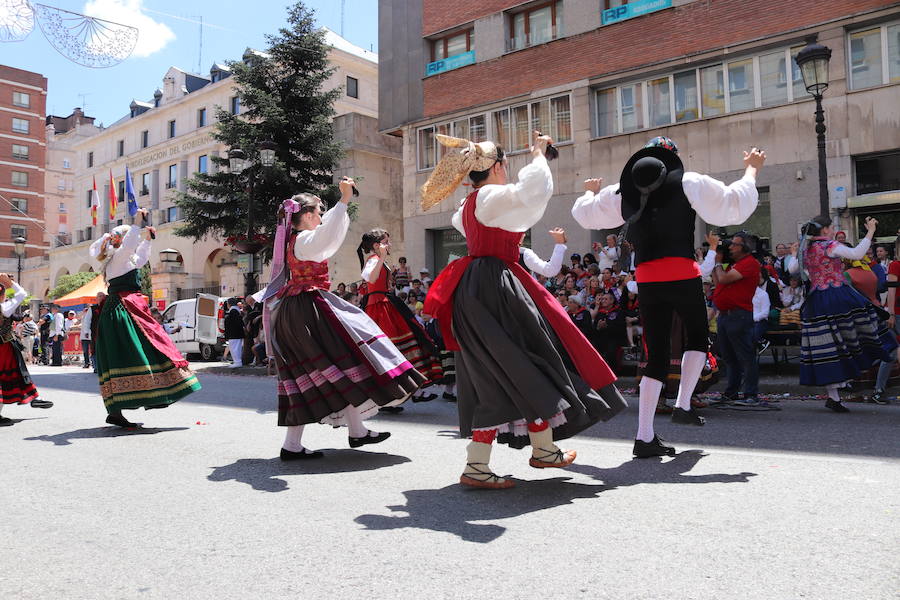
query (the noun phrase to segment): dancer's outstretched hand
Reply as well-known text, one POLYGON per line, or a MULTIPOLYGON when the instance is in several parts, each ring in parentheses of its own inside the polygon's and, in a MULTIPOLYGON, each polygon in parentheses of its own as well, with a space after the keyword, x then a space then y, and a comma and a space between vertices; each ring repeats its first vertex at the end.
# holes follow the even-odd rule
POLYGON ((590 191, 595 194, 599 193, 602 186, 603 180, 602 178, 592 178, 584 181, 584 187, 585 191, 590 191))
POLYGON ((749 152, 744 151, 743 155, 743 160, 745 167, 752 167, 758 170, 762 167, 766 159, 766 155, 764 151, 753 146, 749 152))
POLYGON ((342 202, 348 203, 352 197, 353 193, 353 189, 355 185, 355 182, 352 178, 344 176, 339 183, 339 187, 342 196, 341 199, 342 202))
POLYGON ((717 233, 711 231, 706 234, 706 240, 709 245, 711 250, 715 251, 719 247, 720 237, 717 233))
POLYGON ((560 227, 552 229, 548 232, 554 240, 555 244, 566 244, 567 242, 566 234, 564 229, 560 227))
POLYGON ((874 233, 878 224, 878 221, 872 217, 867 217, 865 220, 865 226, 868 233, 874 233))

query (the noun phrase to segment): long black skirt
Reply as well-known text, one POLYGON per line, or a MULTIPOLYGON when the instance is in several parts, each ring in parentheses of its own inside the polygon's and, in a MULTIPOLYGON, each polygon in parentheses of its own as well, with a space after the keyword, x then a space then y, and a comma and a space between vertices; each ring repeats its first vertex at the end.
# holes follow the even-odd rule
POLYGON ((468 437, 477 429, 498 429, 498 441, 520 449, 530 444, 526 424, 540 419, 549 423, 555 440, 567 439, 601 421, 609 420, 627 405, 613 384, 593 391, 579 375, 561 342, 523 286, 502 260, 492 257, 481 257, 474 260, 465 271, 455 292, 453 311, 453 332, 461 348, 457 354, 458 406, 461 436, 468 437))

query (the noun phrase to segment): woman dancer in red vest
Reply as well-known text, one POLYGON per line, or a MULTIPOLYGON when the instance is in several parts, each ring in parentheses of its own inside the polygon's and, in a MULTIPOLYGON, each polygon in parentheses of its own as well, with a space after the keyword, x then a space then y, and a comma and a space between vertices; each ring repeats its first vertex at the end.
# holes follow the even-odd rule
POLYGON ((544 153, 551 139, 534 132, 532 152, 533 161, 519 172, 519 183, 507 184, 507 164, 502 149, 490 142, 479 143, 438 135, 441 144, 463 150, 447 152, 422 189, 422 207, 426 210, 448 197, 467 175, 475 188, 452 218, 453 226, 466 237, 469 255, 448 265, 429 289, 425 311, 437 318, 448 349, 457 350, 458 402, 461 435, 470 438, 467 462, 460 484, 484 488, 509 488, 514 481, 494 475, 488 463, 494 439, 516 448, 532 445, 531 467, 566 467, 574 461, 576 452, 560 450, 553 441, 569 438, 601 420, 608 420, 626 406, 614 385, 615 376, 556 300, 518 263, 521 235, 539 221, 554 190, 551 175, 544 153))
POLYGON ((272 280, 264 296, 266 337, 276 361, 278 381, 278 425, 287 427, 286 438, 281 451, 281 460, 296 460, 322 457, 322 452, 305 450, 301 442, 304 425, 317 422, 348 426, 350 448, 379 443, 391 434, 368 431, 362 420, 376 413, 379 407, 400 404, 421 386, 424 379, 364 312, 329 292, 328 259, 338 250, 349 228, 347 204, 352 196, 353 179, 345 178, 340 183, 342 200, 323 215, 321 199, 311 194, 299 194, 283 203, 274 246, 272 280))

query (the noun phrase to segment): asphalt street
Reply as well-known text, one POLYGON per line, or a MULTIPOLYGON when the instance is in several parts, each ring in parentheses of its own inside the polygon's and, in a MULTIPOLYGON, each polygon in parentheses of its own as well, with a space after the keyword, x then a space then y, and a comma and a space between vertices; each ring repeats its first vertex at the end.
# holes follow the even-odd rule
POLYGON ((276 426, 274 381, 270 378, 200 374, 203 390, 165 410, 127 412, 145 428, 125 431, 106 425, 95 376, 76 367, 35 367, 32 372, 43 397, 57 403, 49 411, 10 405, 2 413, 17 422, 0 430, 2 471, 0 533, 0 595, 4 598, 219 598, 604 598, 627 599, 798 598, 883 599, 900 597, 900 405, 853 404, 849 415, 832 414, 818 401, 784 400, 780 412, 752 412, 706 409, 706 428, 677 427, 658 415, 657 431, 681 451, 673 459, 631 460, 636 407, 562 445, 579 451, 576 464, 564 470, 534 470, 527 465, 528 452, 496 447, 493 468, 520 480, 512 491, 465 490, 456 483, 463 466, 465 442, 457 436, 455 406, 442 401, 411 405, 401 415, 379 416, 369 427, 393 432, 386 443, 349 450, 344 429, 308 425, 304 444, 327 453, 323 460, 283 464, 277 456, 284 431, 276 426))

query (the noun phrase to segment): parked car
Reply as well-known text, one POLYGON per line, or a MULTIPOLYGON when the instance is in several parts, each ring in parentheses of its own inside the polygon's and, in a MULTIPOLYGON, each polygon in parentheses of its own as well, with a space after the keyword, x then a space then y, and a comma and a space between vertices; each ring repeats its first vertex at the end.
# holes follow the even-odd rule
POLYGON ((162 317, 163 323, 182 327, 181 329, 169 334, 178 350, 185 354, 199 354, 204 361, 211 361, 221 356, 224 351, 224 306, 225 298, 209 294, 199 294, 196 298, 176 301, 166 308, 162 317))

